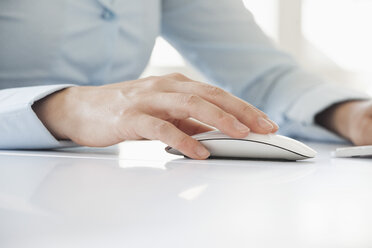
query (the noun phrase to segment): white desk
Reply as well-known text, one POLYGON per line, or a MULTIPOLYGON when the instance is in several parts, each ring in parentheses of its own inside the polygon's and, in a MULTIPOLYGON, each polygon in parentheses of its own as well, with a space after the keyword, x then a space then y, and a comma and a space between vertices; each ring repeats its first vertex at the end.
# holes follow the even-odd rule
POLYGON ((308 144, 319 152, 318 157, 312 160, 297 162, 232 161, 222 160, 196 161, 181 158, 164 153, 164 144, 151 141, 125 142, 120 146, 103 149, 68 149, 64 151, 25 152, 19 151, 0 151, 0 248, 10 248, 109 247, 173 247, 287 247, 353 247, 372 247, 372 159, 333 159, 328 154, 337 146, 320 144, 308 144), (148 155, 142 154, 139 148, 152 150, 148 155))

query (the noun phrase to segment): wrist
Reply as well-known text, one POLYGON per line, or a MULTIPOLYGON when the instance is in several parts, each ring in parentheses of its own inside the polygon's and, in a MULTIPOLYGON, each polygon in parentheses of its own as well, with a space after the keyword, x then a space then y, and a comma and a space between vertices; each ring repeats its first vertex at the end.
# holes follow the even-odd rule
POLYGON ((361 100, 354 100, 352 101, 347 101, 339 103, 333 105, 316 115, 315 120, 316 123, 337 134, 351 141, 351 126, 353 117, 353 113, 355 113, 355 107, 359 106, 361 100))
POLYGON ((59 140, 63 140, 68 139, 67 135, 65 134, 64 129, 65 123, 67 119, 67 111, 65 111, 67 101, 66 98, 69 93, 70 89, 75 87, 70 87, 58 91, 51 94, 39 100, 32 105, 32 108, 40 120, 48 130, 55 138, 59 140))

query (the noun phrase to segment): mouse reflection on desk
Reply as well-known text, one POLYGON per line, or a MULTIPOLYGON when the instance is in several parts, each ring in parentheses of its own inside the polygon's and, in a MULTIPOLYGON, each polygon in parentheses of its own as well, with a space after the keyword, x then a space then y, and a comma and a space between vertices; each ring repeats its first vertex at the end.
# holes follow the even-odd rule
MULTIPOLYGON (((221 158, 244 159, 282 160, 301 160, 316 157, 316 151, 304 144, 296 140, 283 136, 275 134, 262 134, 250 133, 247 137, 240 139, 233 138, 226 135, 219 131, 212 131, 203 133, 192 136, 194 138, 199 141, 209 150, 211 155, 210 158, 221 158)), ((166 151, 172 154, 179 155, 184 155, 176 149, 169 147, 166 147, 166 151)))

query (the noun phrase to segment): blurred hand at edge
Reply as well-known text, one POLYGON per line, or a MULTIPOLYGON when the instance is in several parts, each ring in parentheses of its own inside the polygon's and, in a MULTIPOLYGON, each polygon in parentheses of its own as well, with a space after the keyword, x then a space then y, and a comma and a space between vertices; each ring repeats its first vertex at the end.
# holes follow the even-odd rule
POLYGON ((317 115, 315 119, 317 123, 332 131, 345 138, 349 140, 356 145, 372 145, 372 100, 357 100, 353 101, 348 101, 339 103, 332 106, 323 111, 317 115))

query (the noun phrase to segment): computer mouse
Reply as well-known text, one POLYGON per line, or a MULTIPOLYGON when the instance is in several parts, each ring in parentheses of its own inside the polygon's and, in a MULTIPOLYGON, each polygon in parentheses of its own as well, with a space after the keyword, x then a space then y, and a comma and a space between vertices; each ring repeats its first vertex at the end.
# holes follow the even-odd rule
MULTIPOLYGON (((247 137, 239 139, 230 137, 219 131, 212 131, 204 133, 191 136, 202 143, 210 152, 210 158, 223 158, 246 159, 280 160, 301 160, 316 157, 316 152, 312 148, 294 139, 280 135, 274 134, 264 134, 250 133, 247 137)), ((183 155, 182 153, 175 149, 169 146, 165 148, 167 152, 177 155, 183 155)))

